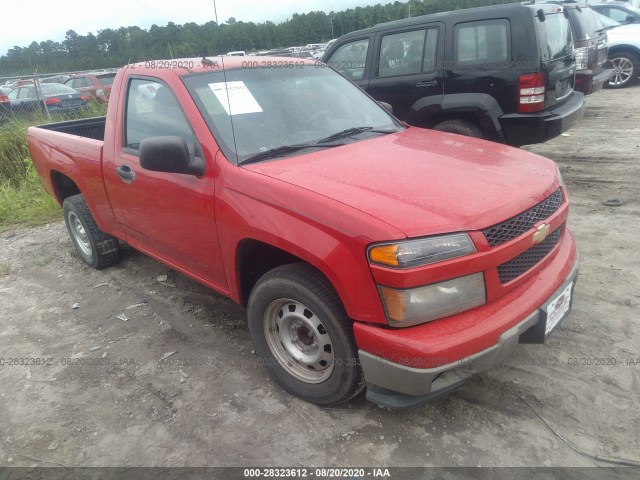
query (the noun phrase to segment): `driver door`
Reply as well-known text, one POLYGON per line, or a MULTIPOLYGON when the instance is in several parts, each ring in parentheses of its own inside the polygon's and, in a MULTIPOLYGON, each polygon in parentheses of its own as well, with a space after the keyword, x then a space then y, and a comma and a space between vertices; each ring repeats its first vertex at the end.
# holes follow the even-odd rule
POLYGON ((213 169, 213 158, 206 159, 206 173, 200 177, 185 174, 148 171, 140 166, 138 151, 140 143, 144 138, 173 135, 185 138, 192 155, 204 156, 197 139, 175 95, 169 86, 157 80, 130 77, 124 102, 123 124, 118 127, 113 157, 105 160, 104 171, 105 186, 116 218, 127 235, 127 241, 134 247, 191 273, 220 290, 229 291, 222 266, 216 228, 214 204, 215 200, 213 169))

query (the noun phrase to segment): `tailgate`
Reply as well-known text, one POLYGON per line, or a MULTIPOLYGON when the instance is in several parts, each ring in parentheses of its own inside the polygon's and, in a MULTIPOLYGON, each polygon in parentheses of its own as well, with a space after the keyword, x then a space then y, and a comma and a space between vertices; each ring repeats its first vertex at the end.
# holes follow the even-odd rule
POLYGON ((546 82, 545 110, 561 104, 568 100, 574 89, 575 74, 576 70, 574 52, 572 31, 568 20, 564 15, 561 8, 557 13, 546 14, 544 22, 536 18, 539 33, 542 62, 542 68, 545 74, 546 82))

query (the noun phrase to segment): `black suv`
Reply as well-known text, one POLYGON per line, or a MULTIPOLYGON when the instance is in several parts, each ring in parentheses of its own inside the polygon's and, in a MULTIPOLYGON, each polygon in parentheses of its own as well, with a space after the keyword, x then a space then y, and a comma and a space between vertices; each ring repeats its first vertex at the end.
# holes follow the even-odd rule
POLYGON ((608 60, 607 35, 605 29, 594 10, 585 1, 579 2, 571 0, 548 2, 564 6, 573 31, 576 60, 576 70, 575 89, 588 95, 599 91, 614 73, 613 67, 608 60))
POLYGON ((337 40, 323 56, 323 61, 363 88, 376 100, 391 104, 397 117, 412 125, 503 142, 515 146, 544 142, 571 128, 584 114, 585 96, 574 91, 575 63, 572 32, 562 6, 549 4, 508 4, 453 11, 390 22, 347 34, 337 40))

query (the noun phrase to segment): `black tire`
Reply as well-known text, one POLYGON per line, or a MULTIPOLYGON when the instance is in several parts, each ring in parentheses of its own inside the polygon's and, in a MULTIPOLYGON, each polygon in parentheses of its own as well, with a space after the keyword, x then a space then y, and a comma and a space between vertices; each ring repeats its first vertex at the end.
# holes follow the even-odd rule
POLYGON ((464 120, 454 119, 442 122, 433 127, 434 130, 451 133, 468 136, 470 137, 484 139, 485 135, 479 127, 471 122, 464 120))
POLYGON ((248 323, 257 353, 273 377, 289 392, 309 402, 321 405, 333 405, 345 402, 355 396, 364 386, 354 338, 352 321, 348 317, 338 296, 326 278, 309 265, 298 263, 278 267, 265 274, 252 290, 248 303, 248 323))
POLYGON ((81 193, 65 199, 63 203, 63 212, 66 226, 78 253, 84 262, 97 269, 103 268, 116 263, 119 257, 119 244, 117 239, 101 231, 98 227, 81 193))
POLYGON ((640 74, 638 58, 633 54, 625 52, 619 52, 610 56, 609 59, 614 65, 614 74, 608 82, 606 82, 605 87, 613 89, 624 88, 633 84, 637 81, 640 74))

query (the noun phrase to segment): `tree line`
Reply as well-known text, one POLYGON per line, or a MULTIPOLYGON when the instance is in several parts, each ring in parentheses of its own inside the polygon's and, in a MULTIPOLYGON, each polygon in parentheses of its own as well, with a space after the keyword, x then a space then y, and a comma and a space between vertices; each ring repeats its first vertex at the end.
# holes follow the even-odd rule
POLYGON ((161 59, 219 55, 234 50, 243 50, 250 52, 324 42, 355 30, 366 28, 382 22, 464 8, 509 3, 513 0, 411 0, 407 2, 396 2, 327 13, 320 11, 294 15, 289 19, 279 24, 269 21, 259 23, 238 21, 233 17, 221 24, 211 21, 201 24, 191 22, 181 25, 170 22, 165 26, 152 25, 148 30, 135 26, 98 30, 96 34, 81 35, 72 30, 68 30, 64 40, 60 42, 50 40, 32 43, 26 47, 15 46, 0 58, 0 74, 5 76, 35 73, 61 72, 113 67, 119 67, 127 63, 161 59))

